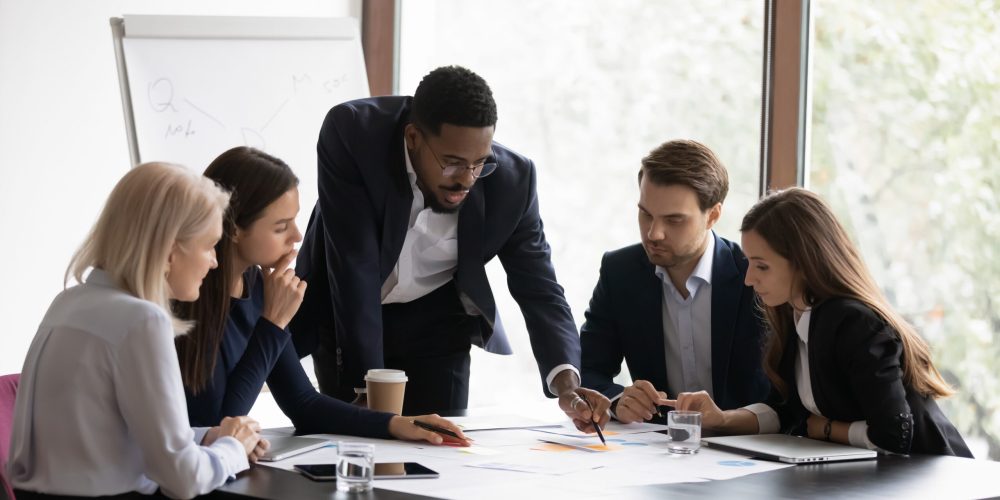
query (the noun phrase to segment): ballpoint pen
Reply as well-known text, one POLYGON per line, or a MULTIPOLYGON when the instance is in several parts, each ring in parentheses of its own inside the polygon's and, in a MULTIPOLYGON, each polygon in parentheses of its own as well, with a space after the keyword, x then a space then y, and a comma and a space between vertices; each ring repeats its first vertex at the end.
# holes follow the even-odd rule
POLYGON ((597 422, 593 420, 593 408, 589 401, 585 398, 581 397, 581 399, 585 402, 592 413, 592 417, 591 422, 603 445, 607 445, 605 438, 597 422))
POLYGON ((450 437, 460 441, 464 440, 467 441, 472 441, 467 438, 462 439, 459 435, 452 431, 438 426, 421 421, 417 420, 411 420, 414 425, 423 429, 450 437))

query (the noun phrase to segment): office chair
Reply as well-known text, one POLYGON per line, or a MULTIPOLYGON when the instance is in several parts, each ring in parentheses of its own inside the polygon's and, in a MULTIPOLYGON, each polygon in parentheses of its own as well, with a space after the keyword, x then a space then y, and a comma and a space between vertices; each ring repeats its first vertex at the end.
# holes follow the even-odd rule
POLYGON ((9 450, 14 414, 14 405, 19 379, 19 374, 0 376, 0 499, 14 500, 14 494, 12 488, 7 479, 5 473, 9 450))

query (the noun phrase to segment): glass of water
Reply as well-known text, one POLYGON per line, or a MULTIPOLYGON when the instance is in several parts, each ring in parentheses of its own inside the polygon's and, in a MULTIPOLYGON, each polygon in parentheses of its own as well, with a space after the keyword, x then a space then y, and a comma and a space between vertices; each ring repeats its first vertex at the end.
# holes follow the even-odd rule
POLYGON ((372 487, 374 464, 374 444, 340 441, 338 444, 337 491, 354 492, 363 492, 370 491, 372 487))
POLYGON ((667 417, 668 435, 670 439, 668 443, 668 448, 670 452, 678 454, 692 454, 696 453, 700 447, 701 435, 701 413, 694 411, 669 411, 667 417))

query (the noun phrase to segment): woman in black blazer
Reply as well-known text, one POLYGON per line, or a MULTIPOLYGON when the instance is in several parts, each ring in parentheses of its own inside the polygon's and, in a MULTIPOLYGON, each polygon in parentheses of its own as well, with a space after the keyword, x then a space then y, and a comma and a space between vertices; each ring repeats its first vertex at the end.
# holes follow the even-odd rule
POLYGON ((746 283, 754 288, 771 332, 764 360, 765 370, 773 385, 767 402, 722 412, 706 393, 681 393, 674 402, 677 408, 701 411, 705 428, 732 433, 781 432, 798 434, 892 453, 973 456, 960 435, 934 401, 954 393, 934 366, 926 343, 886 301, 845 231, 819 196, 798 187, 771 194, 757 203, 746 215, 741 228, 743 249, 750 261, 746 283))

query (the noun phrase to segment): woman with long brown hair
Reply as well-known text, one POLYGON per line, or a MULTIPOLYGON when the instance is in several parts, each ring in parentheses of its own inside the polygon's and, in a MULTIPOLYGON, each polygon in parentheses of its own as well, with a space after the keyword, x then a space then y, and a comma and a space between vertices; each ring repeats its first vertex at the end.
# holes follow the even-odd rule
POLYGON ((703 411, 705 428, 735 433, 794 433, 887 452, 972 456, 962 438, 934 401, 954 393, 932 362, 929 346, 887 302, 842 226, 819 196, 800 188, 791 188, 764 197, 745 215, 741 228, 743 249, 750 261, 746 283, 754 288, 771 332, 763 364, 773 387, 767 402, 722 412, 706 393, 681 393, 676 400, 677 408, 703 411))
MULTIPOLYGON (((300 306, 306 286, 289 267, 296 254, 294 247, 302 238, 295 221, 299 208, 297 178, 285 162, 255 148, 237 147, 220 154, 207 168, 204 175, 230 191, 232 198, 223 224, 224 232, 216 247, 218 267, 207 273, 199 299, 190 303, 177 302, 174 307, 180 317, 195 322, 189 335, 177 339, 177 349, 187 397, 189 418, 192 424, 217 421, 224 416, 247 415, 266 381, 279 407, 290 418, 299 433, 328 433, 442 442, 442 436, 415 426, 412 418, 372 411, 317 393, 304 373, 287 327, 300 306)), ((418 418, 463 435, 458 427, 435 414, 418 418)))

